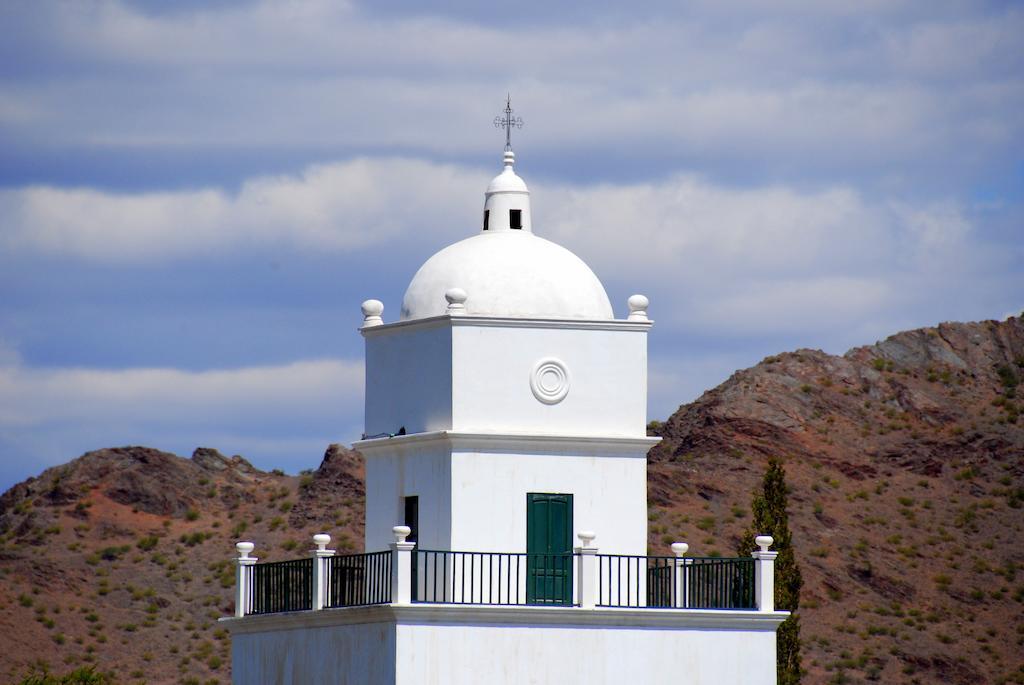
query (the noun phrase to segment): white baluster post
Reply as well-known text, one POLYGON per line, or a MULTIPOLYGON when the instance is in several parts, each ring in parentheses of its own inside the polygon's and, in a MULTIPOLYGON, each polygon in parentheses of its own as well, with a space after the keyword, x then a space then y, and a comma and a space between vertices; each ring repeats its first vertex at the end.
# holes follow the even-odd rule
POLYGON ((335 550, 327 549, 327 545, 331 542, 331 537, 327 534, 321 533, 313 536, 313 540, 317 547, 314 551, 313 570, 313 587, 312 610, 320 610, 330 603, 329 592, 329 558, 335 554, 335 550))
POLYGON ((762 535, 755 538, 755 543, 761 548, 751 553, 755 560, 755 595, 757 610, 763 612, 774 612, 774 562, 778 555, 776 551, 768 551, 774 541, 772 537, 767 535, 762 535))
POLYGON ((597 535, 591 531, 583 531, 576 534, 582 545, 574 550, 579 556, 578 579, 578 599, 581 608, 594 609, 599 601, 597 581, 597 547, 592 544, 597 535))
POLYGON ((243 541, 236 544, 239 556, 236 560, 236 574, 235 617, 242 617, 250 613, 252 608, 251 604, 252 596, 252 568, 259 559, 248 555, 254 548, 254 542, 243 541))
POLYGON ((465 315, 466 311, 466 307, 465 303, 468 298, 466 291, 460 288, 450 288, 445 293, 445 298, 448 304, 447 305, 446 313, 452 316, 465 315))
POLYGON ((671 545, 672 552, 677 556, 674 562, 673 582, 674 608, 687 608, 688 567, 691 561, 685 557, 689 547, 687 543, 683 542, 676 542, 671 545))
POLYGON ((629 310, 628 320, 633 321, 648 321, 647 310, 649 306, 649 300, 645 295, 636 294, 629 297, 627 302, 629 310))
POLYGON ((389 545, 392 552, 392 603, 402 605, 410 604, 412 595, 411 589, 412 579, 412 551, 415 547, 415 543, 405 541, 407 536, 411 534, 411 529, 407 526, 402 525, 393 527, 393 533, 395 537, 395 542, 389 545))
POLYGON ((371 299, 363 302, 361 308, 364 318, 362 327, 369 327, 378 326, 383 324, 382 314, 384 309, 383 303, 379 300, 371 299))

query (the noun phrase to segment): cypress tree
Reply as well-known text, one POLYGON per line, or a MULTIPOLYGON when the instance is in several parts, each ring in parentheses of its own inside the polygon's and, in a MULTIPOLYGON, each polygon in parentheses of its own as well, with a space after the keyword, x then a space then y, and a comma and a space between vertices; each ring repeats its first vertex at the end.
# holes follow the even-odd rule
POLYGON ((771 535, 774 539, 773 549, 779 553, 775 563, 775 609, 793 612, 791 616, 779 626, 777 633, 777 663, 778 685, 798 685, 801 678, 801 663, 798 607, 802 578, 793 550, 791 533, 788 526, 787 495, 784 469, 779 459, 773 457, 769 461, 760 492, 756 492, 752 501, 752 527, 742 537, 738 550, 740 556, 749 556, 756 547, 754 537, 763 534, 771 535))

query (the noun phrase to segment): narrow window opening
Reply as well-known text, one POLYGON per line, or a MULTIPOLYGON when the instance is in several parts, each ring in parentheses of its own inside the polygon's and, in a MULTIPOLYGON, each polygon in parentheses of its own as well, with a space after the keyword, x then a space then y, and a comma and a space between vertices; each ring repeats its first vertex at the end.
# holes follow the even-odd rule
POLYGON ((404 498, 404 525, 408 526, 411 530, 411 534, 407 537, 407 541, 416 543, 418 540, 418 496, 408 496, 404 498))
POLYGON ((510 229, 522 229, 521 220, 521 216, 522 210, 518 209, 513 209, 509 211, 510 225, 510 229))
POLYGON ((483 230, 486 231, 489 229, 489 210, 484 210, 483 226, 483 230))

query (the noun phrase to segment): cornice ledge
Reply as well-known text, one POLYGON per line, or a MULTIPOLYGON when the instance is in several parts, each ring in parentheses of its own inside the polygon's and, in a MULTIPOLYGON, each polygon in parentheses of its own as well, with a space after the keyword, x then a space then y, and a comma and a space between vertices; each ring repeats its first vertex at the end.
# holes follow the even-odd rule
POLYGON ((314 611, 310 610, 256 615, 250 615, 243 617, 224 617, 218 621, 233 634, 246 634, 293 630, 342 625, 381 623, 395 623, 395 616, 391 605, 375 605, 373 606, 337 608, 314 611))
POLYGON ((602 627, 626 627, 681 630, 704 629, 758 631, 774 631, 791 613, 782 611, 762 612, 747 610, 631 609, 560 607, 412 604, 408 605, 385 605, 331 609, 248 616, 243 618, 227 617, 219 620, 233 634, 246 634, 360 624, 387 623, 410 625, 452 625, 602 627))
POLYGON ((567 447, 580 446, 588 449, 603 448, 610 452, 625 448, 641 448, 646 450, 660 442, 662 438, 655 436, 645 436, 639 437, 621 436, 569 435, 553 434, 444 431, 443 430, 397 436, 362 440, 353 443, 353 448, 368 454, 379 449, 392 449, 400 446, 438 442, 446 443, 454 447, 477 447, 494 448, 507 446, 521 448, 533 445, 567 447))
POLYGON ((743 630, 773 631, 789 616, 789 612, 759 612, 751 610, 629 609, 519 606, 511 607, 416 604, 407 606, 394 606, 396 619, 403 624, 516 625, 559 625, 569 627, 622 627, 696 629, 705 628, 743 630))
POLYGON ((453 327, 460 326, 563 329, 574 330, 645 331, 649 330, 653 324, 654 320, 579 319, 523 318, 465 315, 445 315, 394 322, 358 329, 366 337, 373 337, 400 329, 433 328, 449 325, 453 327))

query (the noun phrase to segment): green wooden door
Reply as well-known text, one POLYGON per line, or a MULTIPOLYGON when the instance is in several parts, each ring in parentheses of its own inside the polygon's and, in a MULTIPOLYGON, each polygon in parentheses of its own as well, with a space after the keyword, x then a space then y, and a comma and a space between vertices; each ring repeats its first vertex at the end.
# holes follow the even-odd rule
POLYGON ((572 527, 573 499, 572 494, 557 494, 527 493, 527 601, 531 604, 572 605, 572 527))

